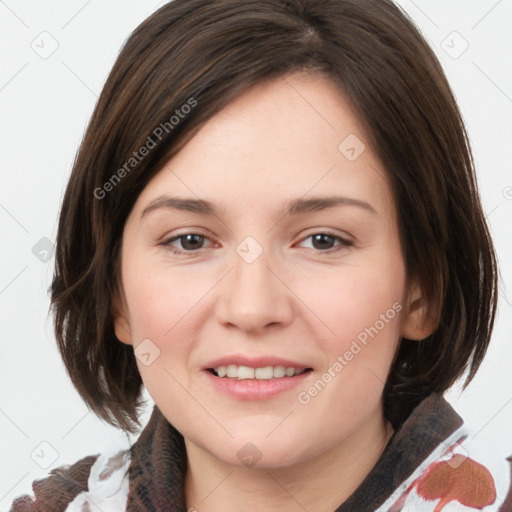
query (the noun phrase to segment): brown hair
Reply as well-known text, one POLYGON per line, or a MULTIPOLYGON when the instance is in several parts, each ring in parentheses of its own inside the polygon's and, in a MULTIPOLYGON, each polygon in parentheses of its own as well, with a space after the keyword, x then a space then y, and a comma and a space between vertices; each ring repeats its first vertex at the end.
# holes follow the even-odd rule
POLYGON ((401 341, 384 390, 385 412, 396 428, 429 393, 445 391, 470 365, 466 384, 472 379, 486 351, 493 326, 497 297, 497 274, 495 254, 479 200, 471 152, 461 116, 437 58, 410 19, 389 0, 175 0, 161 7, 135 30, 124 45, 101 94, 77 156, 64 198, 59 220, 52 297, 57 343, 72 381, 87 404, 102 419, 133 433, 138 424, 141 382, 132 347, 116 340, 111 309, 120 292, 119 260, 123 226, 139 194, 158 171, 195 134, 200 126, 250 86, 296 71, 320 72, 332 79, 353 106, 365 128, 369 143, 386 168, 396 202, 403 254, 408 278, 418 281, 439 327, 424 341, 401 341))

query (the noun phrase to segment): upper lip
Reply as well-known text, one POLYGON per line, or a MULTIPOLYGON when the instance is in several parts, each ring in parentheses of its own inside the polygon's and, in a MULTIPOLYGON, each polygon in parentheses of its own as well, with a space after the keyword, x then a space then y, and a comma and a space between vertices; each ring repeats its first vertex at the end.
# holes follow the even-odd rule
POLYGON ((298 362, 273 356, 264 356, 252 357, 237 355, 232 356, 225 356, 211 361, 206 364, 205 369, 217 368, 221 366, 235 365, 240 366, 244 366, 254 368, 262 368, 272 366, 283 366, 287 368, 292 367, 296 369, 307 369, 311 367, 298 362))

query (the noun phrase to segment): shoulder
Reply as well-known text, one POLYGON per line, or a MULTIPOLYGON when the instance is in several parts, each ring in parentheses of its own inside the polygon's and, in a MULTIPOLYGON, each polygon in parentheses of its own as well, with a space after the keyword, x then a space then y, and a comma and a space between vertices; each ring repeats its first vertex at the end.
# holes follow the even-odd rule
POLYGON ((123 510, 126 503, 129 485, 128 478, 128 469, 131 459, 129 449, 97 455, 86 456, 72 465, 61 466, 52 470, 47 477, 32 482, 33 495, 24 495, 15 499, 9 512, 69 512, 87 510, 86 504, 94 505, 104 512, 123 510))

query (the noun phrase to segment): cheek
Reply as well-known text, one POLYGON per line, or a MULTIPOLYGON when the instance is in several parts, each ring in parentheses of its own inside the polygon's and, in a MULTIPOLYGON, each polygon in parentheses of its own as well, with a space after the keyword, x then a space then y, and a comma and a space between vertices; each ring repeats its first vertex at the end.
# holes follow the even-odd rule
POLYGON ((194 272, 192 278, 190 268, 185 266, 171 268, 160 260, 150 263, 147 258, 137 258, 135 250, 132 257, 124 267, 124 284, 130 317, 130 326, 134 342, 136 357, 138 353, 137 345, 144 340, 151 340, 141 347, 152 353, 150 365, 144 364, 144 360, 137 357, 137 364, 144 384, 156 402, 162 404, 175 414, 179 412, 172 403, 179 404, 181 399, 186 400, 188 396, 181 396, 184 387, 189 388, 193 376, 190 365, 190 355, 200 338, 200 332, 204 323, 206 297, 214 283, 202 272, 194 272))
POLYGON ((145 279, 141 276, 140 280, 132 281, 126 280, 126 294, 129 299, 128 304, 130 312, 130 325, 134 338, 134 345, 141 338, 151 338, 157 345, 163 339, 173 324, 174 314, 179 304, 175 297, 165 286, 150 279, 145 279))
MULTIPOLYGON (((340 338, 345 339, 355 337, 360 332, 376 323, 382 315, 386 315, 386 325, 397 325, 399 319, 396 311, 397 307, 393 308, 393 304, 401 303, 403 295, 404 277, 402 271, 384 273, 376 270, 371 267, 358 268, 348 268, 340 271, 338 276, 326 277, 324 281, 317 281, 314 287, 309 285, 310 289, 306 294, 313 310, 317 311, 321 319, 329 329, 331 339, 340 338)), ((329 339, 328 333, 325 339, 329 339)))
POLYGON ((361 392, 377 393, 386 381, 399 339, 403 310, 402 304, 405 282, 405 269, 399 252, 391 248, 372 255, 371 260, 336 270, 335 274, 326 275, 320 280, 307 285, 309 292, 304 291, 304 296, 308 295, 309 305, 318 315, 326 327, 322 327, 323 334, 321 341, 322 347, 326 355, 326 369, 342 377, 334 380, 345 389, 357 389, 361 392), (336 369, 331 368, 337 363, 336 369))
POLYGON ((123 269, 124 273, 124 283, 130 314, 130 325, 135 334, 139 337, 150 337, 157 345, 165 344, 166 340, 175 336, 175 332, 187 325, 191 317, 190 313, 194 307, 208 291, 208 281, 199 276, 191 278, 190 270, 186 268, 169 268, 165 263, 144 261, 135 255, 123 269))
POLYGON ((134 341, 136 361, 144 385, 155 402, 174 418, 180 418, 180 408, 188 396, 182 390, 190 388, 190 375, 188 371, 189 355, 196 341, 194 322, 195 316, 200 309, 197 305, 201 290, 194 289, 190 283, 173 273, 170 280, 170 273, 142 267, 137 267, 137 272, 132 272, 136 267, 126 268, 125 287, 130 314, 130 325, 134 341), (145 363, 144 359, 138 355, 137 346, 139 342, 150 355, 149 365, 145 363), (146 341, 142 345, 142 340, 150 340, 151 344, 146 341))
POLYGON ((317 373, 316 381, 301 391, 297 399, 310 414, 331 418, 333 431, 343 432, 362 422, 369 412, 378 407, 400 337, 400 328, 403 312, 402 298, 403 290, 403 274, 398 266, 396 274, 383 274, 365 266, 364 271, 353 268, 338 280, 325 280, 324 294, 317 293, 311 297, 312 310, 322 312, 318 315, 333 333, 322 327, 325 336, 317 337, 318 346, 325 353, 324 365, 317 373))

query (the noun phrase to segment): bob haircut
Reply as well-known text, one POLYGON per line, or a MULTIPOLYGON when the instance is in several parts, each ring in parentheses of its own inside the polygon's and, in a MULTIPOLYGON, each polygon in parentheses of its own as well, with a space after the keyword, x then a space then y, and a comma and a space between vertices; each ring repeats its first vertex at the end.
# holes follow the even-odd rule
POLYGON ((369 144, 384 166, 396 203, 401 244, 408 282, 418 283, 427 301, 429 316, 435 320, 436 330, 422 341, 401 339, 384 390, 384 412, 396 429, 418 403, 432 392, 443 392, 468 370, 465 385, 473 378, 487 350, 495 317, 497 298, 497 270, 496 257, 479 198, 472 154, 459 109, 437 58, 412 21, 390 0, 173 0, 159 9, 141 24, 126 41, 105 84, 76 157, 61 209, 56 246, 55 270, 51 290, 51 304, 58 347, 72 382, 88 406, 103 420, 133 434, 140 425, 141 383, 133 348, 117 340, 112 317, 123 292, 119 267, 123 229, 128 215, 143 188, 205 123, 238 95, 262 81, 275 79, 296 71, 319 73, 330 78, 351 104, 362 123, 369 144))

